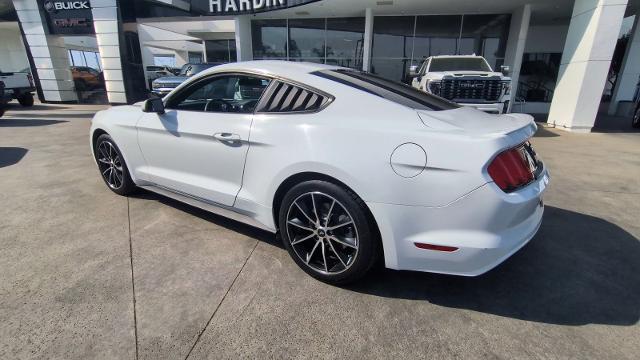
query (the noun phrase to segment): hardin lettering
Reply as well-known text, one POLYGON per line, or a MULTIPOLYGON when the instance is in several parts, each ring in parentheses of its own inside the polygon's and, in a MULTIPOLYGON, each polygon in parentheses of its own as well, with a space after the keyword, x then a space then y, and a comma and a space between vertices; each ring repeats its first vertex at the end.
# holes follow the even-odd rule
POLYGON ((215 13, 219 13, 253 11, 257 11, 267 9, 273 7, 283 7, 287 5, 287 0, 210 0, 210 12, 215 13))

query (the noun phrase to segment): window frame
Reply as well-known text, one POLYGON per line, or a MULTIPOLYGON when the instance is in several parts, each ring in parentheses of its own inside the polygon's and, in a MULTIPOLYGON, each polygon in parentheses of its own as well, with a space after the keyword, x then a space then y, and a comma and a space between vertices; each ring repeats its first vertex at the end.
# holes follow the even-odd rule
POLYGON ((267 91, 274 81, 274 77, 258 73, 233 71, 234 72, 226 72, 207 75, 194 80, 167 97, 163 101, 164 105, 167 110, 182 111, 202 113, 221 114, 235 114, 240 115, 255 114, 258 107, 261 103, 267 91), (172 101, 183 101, 187 98, 180 99, 180 96, 198 86, 205 86, 210 81, 214 81, 216 78, 229 77, 231 76, 248 76, 258 78, 264 80, 269 80, 269 84, 263 91, 256 104, 255 108, 250 112, 237 113, 231 112, 206 111, 188 110, 180 109, 174 107, 175 105, 172 101))

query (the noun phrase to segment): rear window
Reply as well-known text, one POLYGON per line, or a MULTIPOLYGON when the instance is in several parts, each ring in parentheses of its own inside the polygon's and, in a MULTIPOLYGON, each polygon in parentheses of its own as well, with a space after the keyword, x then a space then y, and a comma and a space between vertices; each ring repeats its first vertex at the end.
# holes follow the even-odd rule
POLYGON ((314 72, 313 74, 321 77, 347 85, 357 89, 386 99, 411 108, 419 110, 427 110, 438 111, 454 109, 460 106, 443 98, 430 94, 421 91, 402 83, 386 79, 373 74, 352 70, 324 70, 314 72))

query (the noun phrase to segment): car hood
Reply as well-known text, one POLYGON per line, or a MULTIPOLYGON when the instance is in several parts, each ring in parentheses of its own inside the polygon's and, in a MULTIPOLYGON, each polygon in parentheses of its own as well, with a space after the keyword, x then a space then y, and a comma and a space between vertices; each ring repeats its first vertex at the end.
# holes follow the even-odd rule
POLYGON ((496 115, 490 114, 468 107, 461 107, 456 109, 443 111, 429 111, 419 110, 417 111, 421 121, 427 127, 435 131, 449 132, 476 137, 509 135, 516 133, 521 133, 522 137, 527 138, 532 136, 535 132, 537 128, 532 116, 525 114, 508 114, 496 115))
POLYGON ((189 78, 186 76, 166 76, 154 80, 154 83, 161 83, 159 84, 166 83, 179 83, 183 82, 189 78))

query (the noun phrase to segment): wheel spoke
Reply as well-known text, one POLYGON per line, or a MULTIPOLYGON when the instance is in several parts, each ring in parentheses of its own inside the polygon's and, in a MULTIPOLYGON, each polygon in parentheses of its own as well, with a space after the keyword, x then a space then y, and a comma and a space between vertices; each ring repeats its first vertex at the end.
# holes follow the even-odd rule
POLYGON ((111 167, 106 168, 103 172, 102 171, 103 176, 107 176, 106 172, 107 173, 110 169, 111 171, 111 167))
POLYGON ((325 246, 324 241, 321 241, 321 248, 323 260, 324 264, 325 272, 328 272, 328 266, 326 257, 325 246))
POLYGON ((352 224, 353 224, 353 221, 349 220, 349 221, 331 227, 327 227, 327 230, 334 230, 339 228, 345 226, 352 224))
POLYGON ((312 238, 315 237, 315 233, 313 233, 303 238, 296 240, 292 242, 291 241, 291 245, 296 245, 302 242, 312 238))
POLYGON ((99 158, 98 161, 105 164, 110 164, 110 162, 105 158, 99 158))
POLYGON ((357 249, 357 246, 356 246, 338 238, 334 236, 329 236, 329 239, 345 246, 355 249, 357 249))
POLYGON ((316 222, 315 222, 319 227, 320 221, 320 219, 318 215, 315 199, 314 193, 311 193, 311 196, 313 208, 313 212, 316 218, 316 222))
POLYGON ((347 265, 339 254, 336 250, 331 241, 328 241, 328 243, 330 247, 336 256, 340 261, 345 268, 347 268, 347 265))
POLYGON ((336 200, 333 200, 328 212, 328 213, 326 217, 324 226, 327 227, 329 223, 332 212, 336 202, 336 200))
POLYGON ((318 240, 313 247, 311 251, 311 252, 306 255, 306 263, 308 264, 310 260, 318 246, 321 241, 322 240, 318 240))
POLYGON ((310 223, 315 224, 317 223, 308 215, 307 214, 301 207, 297 202, 297 199, 294 203, 301 213, 308 219, 310 223))
POLYGON ((313 232, 315 231, 314 229, 304 226, 290 220, 287 223, 289 224, 305 230, 313 232))

